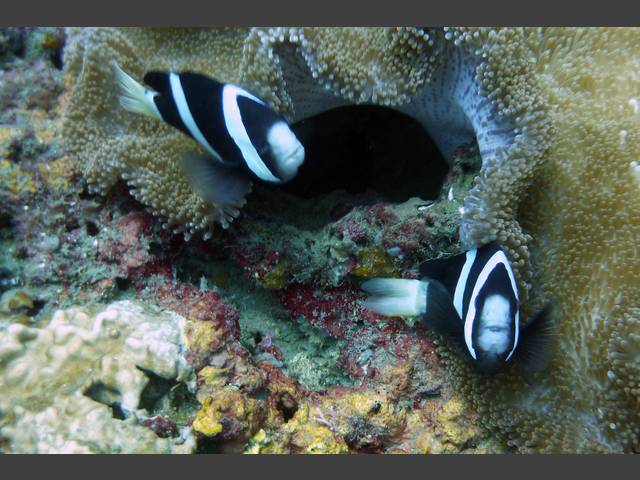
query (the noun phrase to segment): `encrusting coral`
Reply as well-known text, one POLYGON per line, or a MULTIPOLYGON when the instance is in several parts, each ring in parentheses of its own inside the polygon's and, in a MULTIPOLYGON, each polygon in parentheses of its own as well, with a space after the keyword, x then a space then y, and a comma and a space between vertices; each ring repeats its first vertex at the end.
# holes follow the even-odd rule
MULTIPOLYGON (((532 376, 513 367, 493 378, 480 376, 444 346, 439 350, 463 399, 475 409, 483 425, 520 451, 638 451, 638 410, 639 258, 636 241, 639 235, 640 84, 637 29, 368 29, 258 28, 229 30, 117 29, 71 29, 65 54, 68 84, 72 91, 65 122, 66 144, 92 187, 104 193, 122 178, 137 198, 174 231, 209 236, 224 214, 195 195, 178 167, 177 157, 198 146, 185 136, 163 124, 133 117, 117 105, 110 63, 113 59, 138 79, 149 69, 193 70, 244 86, 267 100, 292 122, 340 105, 366 103, 389 106, 415 118, 427 130, 449 162, 457 145, 477 139, 483 166, 462 207, 461 241, 465 248, 496 239, 505 246, 519 282, 524 320, 540 307, 551 302, 556 331, 555 356, 547 369, 532 376)), ((260 428, 252 416, 238 413, 243 438, 253 434, 251 448, 262 452, 273 436, 284 435, 288 451, 304 450, 318 439, 331 451, 344 451, 348 432, 326 417, 325 421, 344 434, 337 438, 329 425, 322 431, 296 426, 306 409, 301 407, 282 430, 260 428)), ((215 431, 217 408, 225 399, 212 399, 200 415, 215 431)), ((255 269, 259 280, 276 291, 286 286, 282 271, 268 277, 255 269)), ((381 269, 378 256, 361 262, 359 273, 370 274, 369 264, 381 269)), ((418 443, 424 451, 446 450, 446 445, 431 449, 432 439, 425 436, 418 443)), ((278 256, 266 252, 263 263, 280 265, 278 256)), ((371 446, 390 433, 384 429, 371 446)), ((305 293, 307 286, 286 288, 305 293)))
POLYGON ((150 381, 149 373, 178 382, 189 382, 193 373, 183 356, 182 331, 183 319, 177 315, 123 300, 101 308, 73 308, 56 312, 48 325, 40 329, 13 322, 0 337, 0 358, 2 394, 0 401, 2 419, 0 437, 11 451, 39 453, 180 452, 186 453, 194 450, 194 440, 187 426, 177 438, 160 438, 141 422, 152 412, 146 412, 141 405, 144 392, 150 381), (123 419, 117 417, 112 408, 120 409, 123 419))

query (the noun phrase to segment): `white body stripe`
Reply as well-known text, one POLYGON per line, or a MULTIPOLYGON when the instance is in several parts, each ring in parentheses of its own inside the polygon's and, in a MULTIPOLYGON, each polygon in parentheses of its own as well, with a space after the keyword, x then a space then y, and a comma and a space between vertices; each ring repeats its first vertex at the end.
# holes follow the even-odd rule
POLYGON ((454 294, 454 307, 462 320, 462 305, 465 288, 471 268, 476 258, 477 248, 466 252, 466 259, 457 282, 454 294))
POLYGON ((225 85, 223 89, 223 111, 226 127, 229 133, 240 150, 247 164, 251 171, 264 181, 275 182, 279 183, 281 181, 272 174, 259 155, 252 143, 243 124, 237 101, 237 96, 241 95, 251 99, 264 105, 264 102, 242 89, 234 85, 225 85))
POLYGON ((179 75, 171 72, 169 77, 172 95, 175 102, 182 121, 191 134, 214 158, 220 162, 224 162, 219 154, 212 147, 207 141, 198 127, 190 111, 180 80, 179 75))
MULTIPOLYGON (((518 292, 516 287, 515 278, 505 255, 502 251, 498 251, 487 262, 480 273, 477 279, 470 299, 469 306, 465 320, 464 330, 465 342, 472 357, 476 359, 476 354, 472 344, 473 323, 476 315, 475 301, 480 290, 487 280, 488 276, 498 264, 502 263, 506 268, 516 300, 518 299, 518 292)), ((513 354, 518 341, 519 323, 519 311, 517 311, 515 321, 516 321, 515 330, 514 343, 507 359, 513 354)))

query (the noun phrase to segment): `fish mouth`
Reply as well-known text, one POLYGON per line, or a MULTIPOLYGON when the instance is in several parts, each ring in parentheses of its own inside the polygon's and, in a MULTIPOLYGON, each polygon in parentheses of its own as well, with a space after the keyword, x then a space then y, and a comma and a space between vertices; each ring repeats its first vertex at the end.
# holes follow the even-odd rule
POLYGON ((299 141, 297 144, 287 155, 282 158, 280 167, 279 168, 279 175, 285 183, 295 177, 299 168, 304 161, 305 155, 305 150, 303 146, 299 141))
POLYGON ((298 142, 295 148, 286 156, 284 160, 284 164, 288 167, 298 167, 304 162, 305 150, 302 144, 298 142))

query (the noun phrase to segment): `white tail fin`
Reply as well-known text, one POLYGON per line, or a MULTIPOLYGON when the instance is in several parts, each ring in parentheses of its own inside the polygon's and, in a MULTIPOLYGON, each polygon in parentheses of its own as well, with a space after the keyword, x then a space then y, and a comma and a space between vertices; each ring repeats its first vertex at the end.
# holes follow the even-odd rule
POLYGON ((145 115, 162 120, 162 117, 155 104, 153 98, 157 93, 147 89, 135 80, 129 75, 115 62, 112 63, 119 88, 119 102, 122 107, 128 111, 145 115))
POLYGON ((417 316, 425 313, 427 304, 427 291, 428 283, 420 280, 378 278, 369 280, 360 287, 371 296, 363 303, 364 307, 377 313, 388 316, 417 316))

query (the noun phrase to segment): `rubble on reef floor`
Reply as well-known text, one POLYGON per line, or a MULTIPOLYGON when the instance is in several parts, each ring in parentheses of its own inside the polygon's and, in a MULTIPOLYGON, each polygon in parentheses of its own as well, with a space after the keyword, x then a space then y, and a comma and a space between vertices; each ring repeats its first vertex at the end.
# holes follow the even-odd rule
MULTIPOLYGON (((458 252, 459 207, 478 167, 477 151, 461 151, 437 199, 408 198, 392 203, 372 190, 356 193, 329 191, 307 199, 286 192, 256 188, 240 218, 226 231, 218 230, 210 240, 170 233, 119 185, 106 198, 88 193, 60 145, 60 119, 65 100, 53 54, 46 48, 38 53, 3 60, 3 75, 32 75, 33 99, 28 101, 3 86, 0 98, 8 107, 0 125, 0 178, 3 184, 0 214, 0 382, 4 385, 0 408, 0 450, 10 452, 197 452, 294 453, 382 453, 497 452, 503 448, 478 426, 473 412, 465 410, 436 354, 436 340, 420 324, 412 326, 400 318, 387 318, 362 310, 361 280, 379 275, 416 276, 419 262, 458 252)), ((40 31, 11 31, 32 43, 38 34, 54 47, 56 43, 40 31)))

